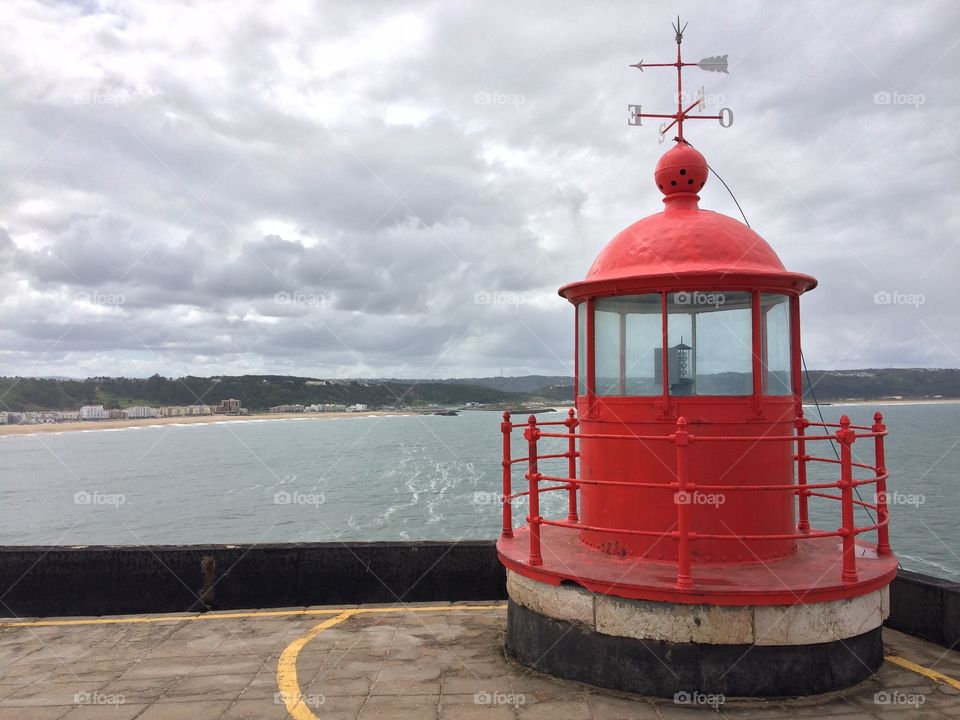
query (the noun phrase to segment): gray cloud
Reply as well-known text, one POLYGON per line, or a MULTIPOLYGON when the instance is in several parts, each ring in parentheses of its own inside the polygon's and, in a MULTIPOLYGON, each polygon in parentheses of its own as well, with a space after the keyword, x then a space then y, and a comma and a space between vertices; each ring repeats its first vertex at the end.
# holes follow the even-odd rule
MULTIPOLYGON (((0 346, 7 373, 58 375, 283 372, 329 375, 435 376, 572 371, 572 310, 554 290, 582 276, 604 244, 625 226, 662 206, 651 176, 657 158, 656 127, 627 128, 626 104, 667 109, 673 100, 672 73, 628 69, 629 62, 672 59, 670 20, 659 5, 604 1, 592 4, 321 4, 270 10, 257 3, 157 4, 126 8, 10 3, 3 8, 5 27, 18 29, 0 47, 0 103, 6 109, 0 168, 0 346)), ((960 330, 954 312, 960 228, 955 202, 960 160, 951 125, 958 117, 959 9, 947 2, 839 6, 823 1, 773 6, 756 2, 678 8, 690 20, 684 47, 690 57, 730 53, 731 75, 690 74, 689 88, 704 87, 712 107, 732 106, 736 124, 690 123, 687 135, 731 186, 752 224, 792 269, 813 274, 822 282, 804 305, 804 339, 809 366, 960 365, 960 330), (922 294, 923 303, 897 302, 897 295, 922 294)), ((700 205, 738 217, 738 210, 720 183, 710 180, 700 205)))

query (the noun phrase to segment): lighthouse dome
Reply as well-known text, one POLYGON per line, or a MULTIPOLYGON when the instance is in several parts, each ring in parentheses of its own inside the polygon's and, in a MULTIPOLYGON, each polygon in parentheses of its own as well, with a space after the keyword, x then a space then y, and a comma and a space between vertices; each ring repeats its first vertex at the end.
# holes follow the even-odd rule
POLYGON ((705 184, 709 168, 702 154, 687 144, 680 143, 667 152, 658 163, 654 175, 658 187, 664 194, 664 210, 635 222, 615 236, 600 252, 587 273, 585 280, 569 284, 560 289, 560 294, 572 300, 592 295, 620 293, 633 290, 687 286, 691 284, 745 284, 756 287, 779 287, 803 292, 816 286, 816 280, 808 275, 788 272, 770 245, 757 233, 743 223, 725 215, 699 208, 697 191, 705 184))

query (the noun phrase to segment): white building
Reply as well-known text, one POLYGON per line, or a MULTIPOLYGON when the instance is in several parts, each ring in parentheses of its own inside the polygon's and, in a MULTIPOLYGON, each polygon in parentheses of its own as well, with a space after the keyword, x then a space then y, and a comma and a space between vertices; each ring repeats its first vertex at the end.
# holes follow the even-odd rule
POLYGON ((368 410, 368 404, 357 403, 349 407, 347 411, 354 412, 362 412, 368 410))
POLYGON ((124 416, 129 419, 144 419, 156 417, 156 412, 152 407, 144 406, 132 406, 123 411, 124 416))
POLYGON ((79 418, 81 421, 94 420, 103 420, 109 416, 102 405, 89 405, 87 406, 81 406, 79 413, 79 418))

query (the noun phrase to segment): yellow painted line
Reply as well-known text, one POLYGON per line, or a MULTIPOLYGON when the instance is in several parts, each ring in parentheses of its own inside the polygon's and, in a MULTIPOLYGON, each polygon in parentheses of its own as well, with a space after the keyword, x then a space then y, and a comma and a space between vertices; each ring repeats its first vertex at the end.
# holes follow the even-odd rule
POLYGON ((960 681, 927 667, 923 666, 901 657, 893 655, 887 655, 885 660, 899 666, 917 673, 941 683, 960 689, 960 681))
POLYGON ((278 661, 277 680, 281 696, 289 714, 295 720, 317 720, 316 716, 308 709, 303 700, 298 681, 296 669, 296 660, 299 653, 304 646, 323 631, 344 621, 356 614, 354 610, 348 610, 317 625, 308 632, 286 647, 278 661))
POLYGON ((507 608, 505 603, 495 605, 462 605, 456 606, 361 608, 346 610, 340 614, 319 624, 286 647, 278 661, 277 679, 280 696, 283 700, 289 714, 295 720, 319 720, 303 701, 296 670, 297 657, 304 646, 325 630, 357 615, 398 612, 450 612, 464 610, 497 610, 507 608))
POLYGON ((354 609, 334 608, 321 608, 302 610, 233 612, 229 613, 208 613, 192 615, 164 615, 130 618, 116 617, 69 620, 62 619, 4 622, 0 622, 0 628, 34 627, 56 627, 125 624, 137 624, 228 619, 294 617, 301 616, 336 615, 355 609, 357 614, 404 612, 431 612, 462 609, 468 610, 487 609, 504 609, 506 604, 496 605, 476 605, 407 607, 402 605, 379 608, 358 608, 354 609))
POLYGON ((71 620, 40 620, 32 621, 0 622, 0 628, 31 627, 50 627, 96 625, 127 624, 160 623, 165 622, 272 617, 283 617, 325 615, 334 615, 344 611, 340 609, 315 609, 313 610, 266 611, 239 612, 235 613, 208 613, 182 616, 176 615, 165 615, 129 618, 118 617, 71 620))

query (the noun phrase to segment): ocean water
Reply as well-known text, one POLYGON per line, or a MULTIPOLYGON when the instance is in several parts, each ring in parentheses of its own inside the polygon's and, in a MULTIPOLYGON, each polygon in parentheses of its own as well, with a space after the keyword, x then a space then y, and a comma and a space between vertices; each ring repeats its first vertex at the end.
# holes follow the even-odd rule
MULTIPOLYGON (((0 545, 31 545, 238 543, 302 541, 433 540, 495 538, 500 528, 500 450, 499 413, 476 411, 453 416, 366 416, 164 426, 0 437, 0 545)), ((835 421, 845 412, 858 424, 870 424, 874 409, 882 410, 891 433, 887 441, 892 520, 891 541, 904 567, 944 577, 960 578, 960 403, 822 407, 826 420, 835 421)), ((823 528, 839 526, 838 504, 822 500, 812 504, 812 519, 823 528)), ((563 515, 566 500, 560 492, 546 495, 543 514, 563 515)), ((872 440, 854 446, 864 460, 872 461, 872 440)), ((543 462, 541 471, 563 473, 564 461, 543 462)), ((519 432, 514 432, 514 456, 525 454, 519 432)), ((835 466, 822 466, 817 477, 836 472, 835 466)), ((817 443, 817 452, 830 454, 828 443, 817 443)), ((542 420, 563 418, 559 413, 540 416, 542 420)), ((517 506, 514 518, 522 518, 526 508, 517 506)), ((519 467, 514 482, 523 483, 519 467)), ((872 489, 863 498, 873 501, 872 489)))

